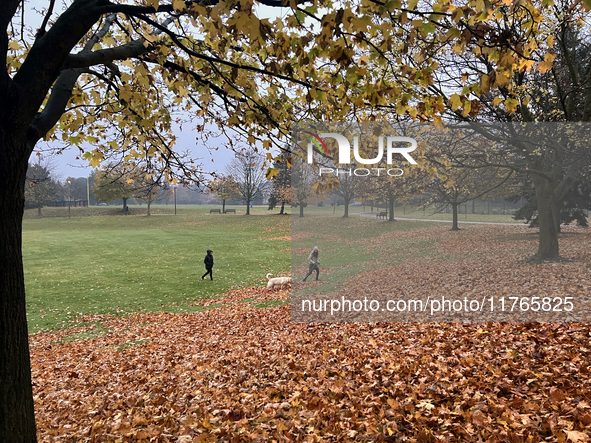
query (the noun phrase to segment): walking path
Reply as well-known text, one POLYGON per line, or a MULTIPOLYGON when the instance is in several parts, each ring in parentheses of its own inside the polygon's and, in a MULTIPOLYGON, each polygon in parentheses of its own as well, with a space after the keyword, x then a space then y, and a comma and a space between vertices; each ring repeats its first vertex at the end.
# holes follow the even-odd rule
MULTIPOLYGON (((526 226, 522 223, 511 223, 489 222, 467 221, 462 221, 458 220, 458 224, 475 224, 496 225, 519 226, 526 226)), ((429 222, 452 223, 452 220, 446 220, 424 219, 420 219, 400 217, 395 216, 395 220, 416 221, 429 222)), ((358 213, 356 214, 365 217, 374 217, 377 215, 374 213, 358 213)))

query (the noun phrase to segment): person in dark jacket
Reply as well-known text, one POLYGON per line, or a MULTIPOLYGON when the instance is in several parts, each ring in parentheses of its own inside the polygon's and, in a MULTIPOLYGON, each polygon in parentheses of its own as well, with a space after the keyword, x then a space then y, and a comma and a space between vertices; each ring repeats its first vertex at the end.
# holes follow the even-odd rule
POLYGON ((209 274, 212 281, 213 279, 212 269, 214 264, 213 251, 211 250, 207 250, 207 254, 205 257, 204 261, 206 269, 207 272, 201 277, 203 279, 209 274))

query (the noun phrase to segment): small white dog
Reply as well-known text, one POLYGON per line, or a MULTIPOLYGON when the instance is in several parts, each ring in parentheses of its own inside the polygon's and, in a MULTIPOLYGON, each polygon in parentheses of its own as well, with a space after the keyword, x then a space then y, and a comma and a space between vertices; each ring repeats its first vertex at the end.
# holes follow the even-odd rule
POLYGON ((270 290, 274 290, 275 285, 276 286, 280 286, 283 290, 283 286, 292 283, 292 278, 290 277, 281 277, 271 278, 269 277, 273 275, 270 273, 265 276, 269 281, 268 280, 267 289, 270 290))

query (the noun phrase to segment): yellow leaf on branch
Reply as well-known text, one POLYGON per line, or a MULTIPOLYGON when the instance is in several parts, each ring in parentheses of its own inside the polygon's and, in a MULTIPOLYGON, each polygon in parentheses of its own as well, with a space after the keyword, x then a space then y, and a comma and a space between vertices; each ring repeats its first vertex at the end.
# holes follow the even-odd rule
POLYGON ((551 69, 553 65, 553 62, 556 57, 556 54, 552 53, 547 53, 544 58, 542 62, 538 64, 537 69, 539 72, 544 73, 551 69))
POLYGON ((186 6, 184 1, 182 0, 172 0, 172 5, 175 10, 176 11, 181 12, 186 10, 186 6))
POLYGON ((157 11, 159 7, 159 0, 146 0, 147 5, 150 6, 155 7, 153 8, 157 11))

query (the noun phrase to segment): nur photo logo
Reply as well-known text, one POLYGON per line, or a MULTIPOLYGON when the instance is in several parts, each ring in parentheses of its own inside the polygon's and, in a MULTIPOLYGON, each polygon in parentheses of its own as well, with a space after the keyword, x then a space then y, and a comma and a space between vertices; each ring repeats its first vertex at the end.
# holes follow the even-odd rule
MULTIPOLYGON (((417 162, 410 155, 417 147, 417 143, 415 139, 409 137, 399 136, 379 136, 377 154, 374 158, 363 158, 360 153, 359 144, 359 135, 352 136, 352 149, 349 139, 344 135, 337 133, 321 133, 317 134, 306 131, 304 137, 308 141, 307 146, 307 164, 313 164, 314 160, 314 148, 324 156, 329 157, 328 149, 324 140, 329 137, 336 141, 338 148, 338 159, 337 163, 342 165, 351 164, 352 160, 351 152, 356 163, 364 165, 377 165, 381 163, 385 152, 387 165, 393 165, 393 160, 395 154, 401 156, 409 163, 416 166, 417 162)), ((343 174, 361 176, 371 175, 373 170, 379 176, 381 171, 386 171, 387 175, 392 176, 401 176, 405 172, 399 168, 358 168, 350 169, 321 167, 319 170, 319 175, 330 174, 343 174)))
MULTIPOLYGON (((379 137, 378 142, 378 153, 376 157, 372 159, 366 159, 362 158, 359 152, 359 135, 353 136, 353 154, 356 161, 361 164, 371 165, 377 164, 383 159, 384 151, 384 138, 386 138, 386 146, 387 164, 392 165, 393 154, 400 154, 411 164, 416 165, 417 163, 410 155, 417 147, 417 143, 415 139, 409 137, 395 136, 379 137), (410 144, 410 146, 399 146, 402 144, 410 144)), ((324 141, 325 138, 332 138, 336 140, 338 147, 338 164, 351 164, 351 143, 344 135, 336 133, 325 133, 315 134, 311 132, 304 132, 312 137, 304 136, 308 141, 307 152, 307 163, 313 164, 313 149, 315 145, 320 152, 328 156, 328 150, 324 141)))

